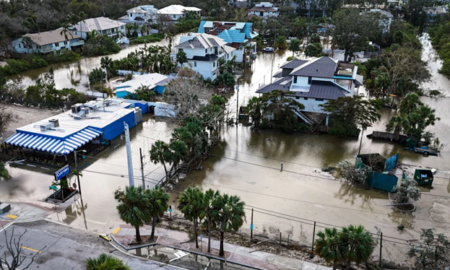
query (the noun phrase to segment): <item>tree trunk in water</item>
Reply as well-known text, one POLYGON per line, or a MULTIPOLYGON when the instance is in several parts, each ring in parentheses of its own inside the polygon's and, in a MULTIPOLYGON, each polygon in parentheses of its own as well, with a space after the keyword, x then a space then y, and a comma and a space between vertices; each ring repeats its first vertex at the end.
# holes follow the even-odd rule
POLYGON ((208 252, 211 252, 211 224, 209 214, 208 215, 208 252))
POLYGON ((351 262, 349 258, 346 265, 346 270, 350 270, 351 266, 351 262))
POLYGON ((135 226, 136 232, 136 238, 137 242, 141 242, 141 240, 139 228, 138 226, 135 226))
POLYGON ((199 247, 198 243, 197 228, 197 218, 195 218, 194 221, 194 234, 196 245, 197 250, 199 247))
POLYGON ((220 257, 224 256, 224 233, 222 230, 220 233, 220 247, 219 256, 222 256, 220 257))
POLYGON ((152 219, 152 230, 150 240, 153 241, 154 237, 155 227, 156 219, 155 215, 152 219))

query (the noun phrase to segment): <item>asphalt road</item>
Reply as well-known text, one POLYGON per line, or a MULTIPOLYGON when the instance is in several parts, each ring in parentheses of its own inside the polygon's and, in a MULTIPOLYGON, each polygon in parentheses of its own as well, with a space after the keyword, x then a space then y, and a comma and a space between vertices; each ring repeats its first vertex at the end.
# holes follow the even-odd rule
MULTIPOLYGON (((32 270, 38 269, 41 270, 67 269, 85 269, 85 263, 88 257, 96 257, 103 253, 110 254, 121 259, 134 270, 145 269, 182 269, 168 265, 162 265, 157 262, 148 261, 135 258, 128 256, 117 250, 104 240, 94 233, 80 230, 43 220, 27 223, 16 223, 10 226, 5 231, 9 235, 14 231, 14 237, 17 239, 23 232, 27 231, 20 240, 23 247, 23 255, 27 257, 21 268, 27 265, 30 261, 32 256, 38 253, 33 264, 27 269, 32 270)), ((3 259, 6 250, 5 241, 5 232, 0 232, 0 254, 3 259)))

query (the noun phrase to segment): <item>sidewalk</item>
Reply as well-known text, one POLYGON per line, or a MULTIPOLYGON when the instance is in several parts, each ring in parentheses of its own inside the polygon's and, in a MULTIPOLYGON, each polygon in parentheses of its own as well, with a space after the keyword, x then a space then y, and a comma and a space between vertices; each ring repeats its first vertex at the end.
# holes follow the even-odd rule
MULTIPOLYGON (((257 251, 257 247, 254 249, 243 247, 232 244, 224 243, 225 257, 226 261, 232 263, 249 266, 260 269, 279 270, 285 269, 288 270, 327 270, 331 268, 291 258, 284 257, 266 252, 257 251)), ((199 240, 200 249, 195 248, 195 242, 191 242, 187 233, 183 232, 160 228, 155 228, 155 236, 157 236, 156 244, 167 247, 176 248, 187 251, 199 253, 218 258, 220 243, 218 240, 211 240, 211 253, 207 252, 208 241, 206 236, 199 240)), ((135 235, 135 230, 132 226, 124 224, 114 230, 111 235, 114 239, 122 245, 127 246, 131 242, 135 235)), ((151 234, 151 226, 145 226, 140 229, 141 237, 151 234)))

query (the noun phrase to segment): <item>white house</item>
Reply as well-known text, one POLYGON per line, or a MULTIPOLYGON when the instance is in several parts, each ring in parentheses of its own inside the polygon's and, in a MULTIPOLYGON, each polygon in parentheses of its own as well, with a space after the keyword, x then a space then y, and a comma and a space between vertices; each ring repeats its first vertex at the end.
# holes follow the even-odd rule
POLYGON ((231 60, 234 54, 235 48, 226 45, 225 41, 219 37, 203 33, 204 34, 194 33, 190 33, 189 36, 180 36, 180 43, 174 47, 175 51, 171 55, 173 61, 176 61, 176 54, 180 51, 184 51, 187 57, 188 62, 194 71, 196 71, 202 75, 204 79, 208 79, 215 80, 219 74, 219 64, 218 59, 231 60))
POLYGON ((147 88, 154 91, 158 94, 163 94, 165 87, 170 81, 174 79, 174 77, 171 77, 157 73, 149 73, 151 74, 135 75, 134 74, 133 79, 124 82, 115 86, 115 91, 117 98, 126 98, 129 94, 133 95, 139 87, 144 86, 149 87, 147 88))
POLYGON ((90 18, 80 22, 72 26, 72 31, 83 38, 87 38, 87 34, 95 30, 98 34, 111 36, 111 37, 120 36, 121 34, 125 35, 126 32, 125 27, 125 23, 117 21, 104 17, 99 17, 95 18, 90 18))
POLYGON ((306 123, 310 124, 313 122, 307 117, 308 113, 324 113, 320 105, 325 103, 329 100, 334 100, 340 97, 354 96, 358 94, 358 87, 362 84, 356 78, 358 67, 353 64, 346 63, 342 63, 329 57, 325 56, 320 58, 316 58, 308 61, 304 60, 295 59, 282 65, 282 70, 274 75, 278 80, 271 84, 262 87, 255 92, 258 93, 264 93, 279 90, 294 93, 285 96, 296 100, 304 105, 305 109, 300 112, 294 112, 299 118, 303 119, 306 123))
POLYGON ((201 14, 201 9, 194 7, 185 7, 181 5, 171 5, 161 9, 157 12, 159 16, 165 16, 173 21, 177 21, 180 18, 185 16, 186 12, 190 11, 194 12, 200 16, 201 14))
POLYGON ((69 31, 67 34, 67 40, 61 28, 55 30, 31 34, 27 34, 17 39, 12 42, 12 50, 18 53, 45 53, 58 52, 64 49, 72 50, 80 47, 84 45, 84 41, 77 35, 69 31))
POLYGON ((385 33, 389 32, 391 23, 392 23, 393 15, 389 12, 384 10, 376 9, 370 9, 370 13, 377 13, 381 14, 380 25, 381 25, 383 29, 383 33, 385 33))
POLYGON ((268 2, 260 2, 250 9, 248 14, 251 15, 260 17, 264 18, 271 17, 277 17, 279 16, 279 12, 278 7, 274 7, 274 5, 272 3, 268 2))
POLYGON ((127 10, 128 21, 131 22, 152 22, 150 23, 157 21, 158 11, 153 5, 144 5, 142 6, 134 7, 134 8, 127 10))

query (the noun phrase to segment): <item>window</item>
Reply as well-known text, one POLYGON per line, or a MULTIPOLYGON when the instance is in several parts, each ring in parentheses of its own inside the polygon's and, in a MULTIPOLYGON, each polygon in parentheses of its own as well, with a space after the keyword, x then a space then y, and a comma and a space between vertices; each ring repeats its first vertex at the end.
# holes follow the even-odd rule
POLYGON ((308 77, 308 84, 311 84, 312 78, 313 77, 308 77))
POLYGON ((205 54, 209 53, 208 52, 207 48, 206 50, 205 48, 205 54))
POLYGON ((296 97, 296 99, 299 99, 301 97, 296 97))
POLYGON ((318 98, 314 99, 317 101, 324 101, 324 99, 318 98))
POLYGON ((294 81, 293 81, 295 85, 297 82, 297 76, 294 76, 294 81))
POLYGON ((172 15, 173 19, 176 19, 176 15, 172 15))
POLYGON ((54 43, 55 47, 59 47, 59 43, 55 43, 55 45, 54 43))
POLYGON ((64 45, 67 45, 67 41, 64 41, 64 45))
POLYGON ((215 67, 216 66, 216 62, 214 61, 213 63, 213 67, 215 67))
POLYGON ((304 100, 308 100, 309 99, 305 97, 304 100))
POLYGON ((121 26, 121 29, 124 30, 125 28, 125 26, 121 26))
POLYGON ((133 17, 133 15, 134 14, 130 13, 130 17, 133 17))
POLYGON ((18 46, 20 48, 22 48, 20 42, 18 46))
POLYGON ((197 65, 195 61, 194 62, 194 67, 197 67, 197 65))

